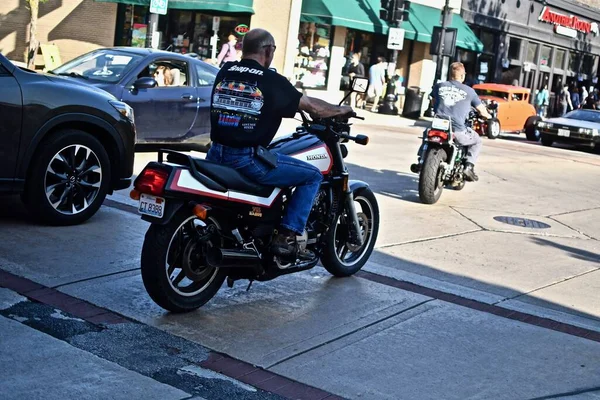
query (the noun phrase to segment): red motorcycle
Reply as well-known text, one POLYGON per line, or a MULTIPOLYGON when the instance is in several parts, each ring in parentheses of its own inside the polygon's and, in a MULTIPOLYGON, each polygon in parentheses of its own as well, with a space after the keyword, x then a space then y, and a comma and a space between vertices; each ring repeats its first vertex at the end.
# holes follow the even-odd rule
POLYGON ((469 115, 467 122, 467 126, 471 128, 481 136, 486 136, 491 139, 495 139, 499 137, 500 133, 500 124, 497 118, 498 110, 498 103, 492 100, 487 106, 489 112, 492 116, 492 119, 488 120, 482 118, 476 110, 472 109, 469 115))

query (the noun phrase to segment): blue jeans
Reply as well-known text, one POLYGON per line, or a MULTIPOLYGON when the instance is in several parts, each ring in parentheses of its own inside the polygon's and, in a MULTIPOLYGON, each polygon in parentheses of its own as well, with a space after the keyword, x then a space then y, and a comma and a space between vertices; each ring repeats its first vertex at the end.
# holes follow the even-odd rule
POLYGON ((272 168, 254 156, 255 148, 233 148, 213 143, 205 159, 232 167, 251 180, 264 185, 282 188, 295 187, 295 190, 288 204, 281 226, 300 235, 303 233, 315 198, 319 190, 323 177, 319 169, 307 163, 282 154, 277 154, 278 164, 276 168, 272 168))

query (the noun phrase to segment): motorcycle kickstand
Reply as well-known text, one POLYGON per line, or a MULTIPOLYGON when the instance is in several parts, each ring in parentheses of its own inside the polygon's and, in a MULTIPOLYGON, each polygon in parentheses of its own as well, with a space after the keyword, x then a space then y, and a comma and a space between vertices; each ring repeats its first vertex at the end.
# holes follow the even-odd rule
POLYGON ((253 283, 253 280, 250 280, 248 285, 246 289, 247 293, 249 291, 253 283))

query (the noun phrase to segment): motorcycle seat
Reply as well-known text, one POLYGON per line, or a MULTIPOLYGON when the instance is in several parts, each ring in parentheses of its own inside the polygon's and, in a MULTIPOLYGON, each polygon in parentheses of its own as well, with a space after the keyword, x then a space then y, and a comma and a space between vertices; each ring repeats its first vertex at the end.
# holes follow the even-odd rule
POLYGON ((269 197, 275 188, 259 184, 250 180, 236 170, 230 167, 224 165, 201 159, 194 159, 196 169, 201 173, 230 190, 258 196, 261 197, 269 197))

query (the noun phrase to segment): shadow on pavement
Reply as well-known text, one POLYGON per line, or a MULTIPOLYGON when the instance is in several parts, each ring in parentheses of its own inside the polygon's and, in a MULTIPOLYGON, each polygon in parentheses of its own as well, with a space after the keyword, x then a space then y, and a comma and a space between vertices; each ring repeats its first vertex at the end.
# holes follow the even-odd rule
POLYGON ((377 170, 360 166, 355 164, 347 164, 351 178, 366 181, 374 192, 383 195, 409 202, 420 203, 418 192, 418 175, 389 170, 377 170), (389 182, 393 182, 392 186, 389 182))
POLYGON ((572 257, 583 261, 596 263, 600 264, 600 254, 581 249, 552 242, 548 240, 537 237, 530 239, 537 244, 544 246, 548 246, 556 248, 564 251, 572 257))

